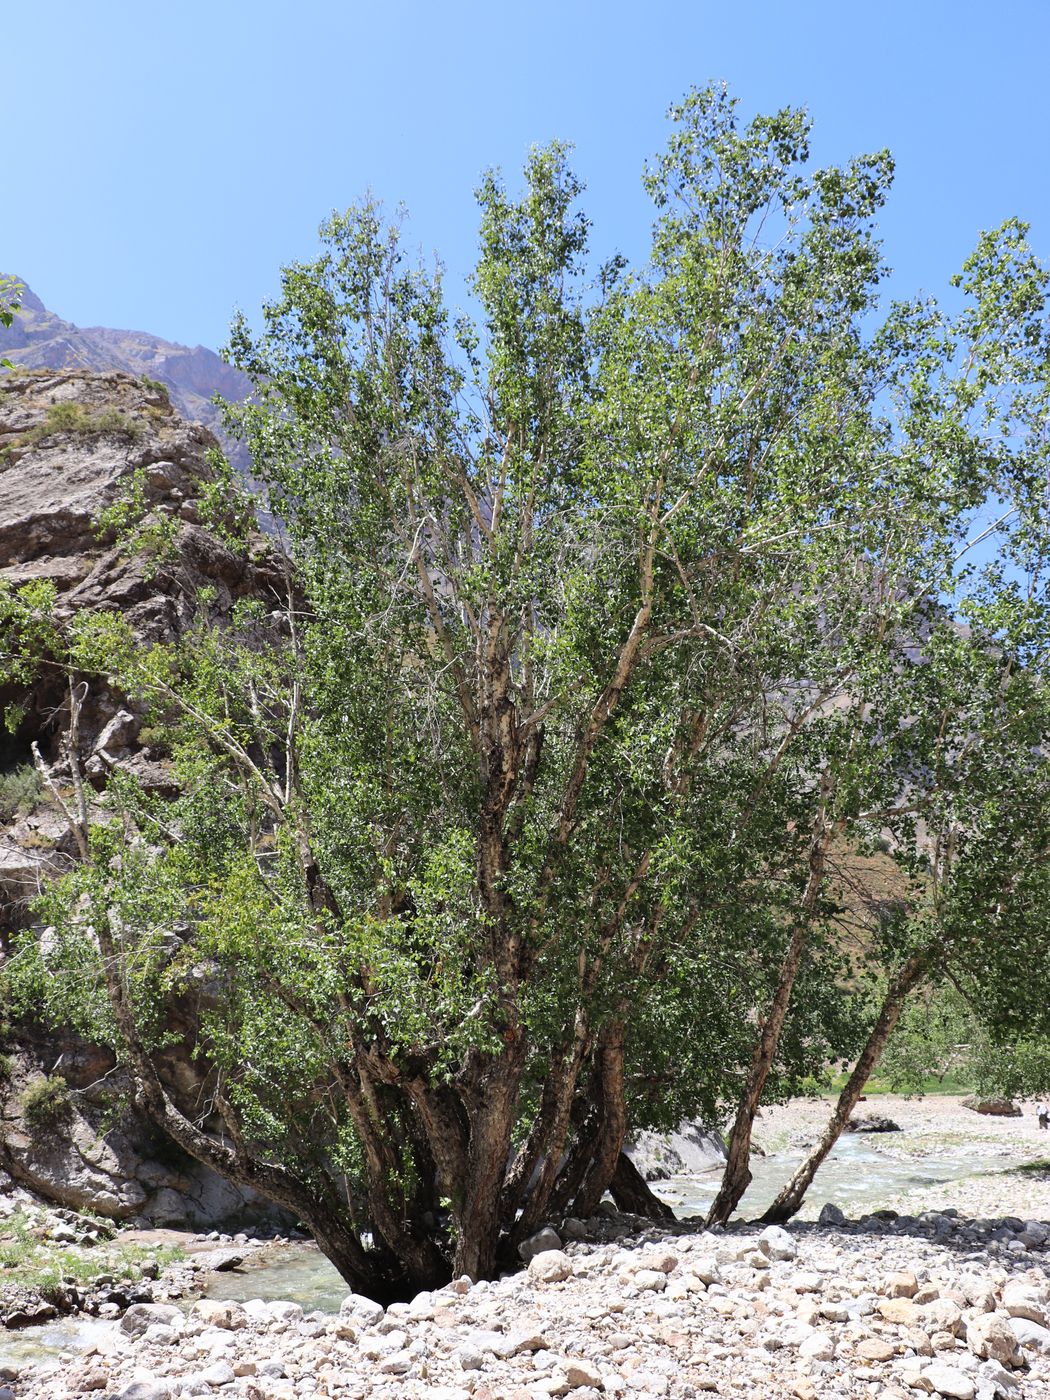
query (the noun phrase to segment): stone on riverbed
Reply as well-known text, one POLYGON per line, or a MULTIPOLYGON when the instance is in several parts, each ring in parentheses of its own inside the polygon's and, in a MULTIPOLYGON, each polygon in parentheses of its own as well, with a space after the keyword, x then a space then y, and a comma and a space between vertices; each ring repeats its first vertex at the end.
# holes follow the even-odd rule
POLYGON ((825 1226, 844 1226, 847 1222, 847 1218, 839 1207, 833 1203, 828 1202, 821 1208, 818 1223, 825 1226))
POLYGON ((1010 1117, 1022 1117, 1022 1109, 1010 1099, 996 1097, 982 1098, 975 1096, 970 1096, 962 1100, 962 1106, 983 1115, 1010 1117))
POLYGON ((340 1306, 340 1315, 351 1319, 363 1327, 373 1326, 381 1320, 384 1315, 385 1310, 382 1305, 362 1295, 352 1293, 344 1298, 340 1306))
POLYGON ((248 1325, 249 1315, 242 1305, 234 1301, 203 1298, 196 1302, 191 1309, 190 1316, 207 1326, 227 1330, 238 1330, 248 1325))
POLYGON ((1028 1319, 1021 1317, 1012 1318, 1011 1326, 1020 1344, 1024 1347, 1033 1349, 1044 1354, 1050 1354, 1050 1330, 1028 1319))
POLYGON ((758 1245, 760 1250, 774 1260, 785 1261, 794 1259, 797 1254, 797 1243, 791 1234, 780 1226, 772 1225, 762 1231, 758 1240, 758 1245))
POLYGON ((560 1282, 572 1276, 573 1266, 571 1259, 561 1250, 546 1250, 533 1257, 528 1266, 528 1275, 533 1282, 548 1283, 560 1282))
POLYGON ((181 1324, 183 1315, 176 1306, 165 1304, 141 1303, 132 1305, 124 1314, 120 1323, 121 1330, 130 1337, 140 1337, 151 1325, 158 1324, 169 1326, 181 1324))
POLYGON ((171 1400, 172 1393, 171 1388, 167 1382, 153 1379, 141 1379, 133 1382, 119 1393, 119 1400, 171 1400))
POLYGON ((853 1133, 880 1133, 901 1132, 900 1125, 890 1118, 884 1115, 873 1114, 848 1120, 845 1126, 847 1131, 853 1133))
POLYGON ((562 1246, 562 1240, 552 1228, 548 1226, 530 1236, 518 1245, 518 1255, 526 1265, 537 1255, 546 1251, 560 1250, 562 1246))
POLYGON ((979 1357, 993 1360, 1005 1366, 1020 1364, 1017 1335, 1009 1321, 1000 1314, 992 1312, 982 1314, 966 1323, 966 1339, 969 1349, 979 1357))
POLYGON ((242 1252, 231 1248, 210 1250, 194 1255, 190 1261, 193 1266, 199 1269, 212 1272, 228 1272, 237 1268, 244 1262, 244 1256, 242 1252))

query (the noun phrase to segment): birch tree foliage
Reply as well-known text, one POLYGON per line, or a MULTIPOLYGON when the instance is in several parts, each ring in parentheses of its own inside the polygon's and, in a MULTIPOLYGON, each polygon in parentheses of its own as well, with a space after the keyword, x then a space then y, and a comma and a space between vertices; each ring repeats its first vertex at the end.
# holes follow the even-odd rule
MULTIPOLYGON (((407 257, 401 227, 368 202, 326 222, 317 258, 288 267, 258 330, 239 319, 229 352, 256 392, 230 412, 289 545, 289 590, 216 626, 206 615, 175 644, 142 648, 115 616, 77 618, 52 647, 77 674, 111 676, 167 727, 181 796, 164 804, 116 781, 92 859, 47 897, 48 950, 26 941, 20 973, 55 1013, 89 1022, 127 1057, 151 1110, 188 1150, 298 1211, 351 1283, 377 1293, 494 1271, 532 1228, 563 1211, 589 1212, 617 1177, 627 1130, 721 1107, 737 1096, 800 909, 808 924, 801 987, 768 1065, 770 1093, 857 1046, 830 888, 812 868, 814 824, 872 830, 931 800, 946 715, 964 733, 965 694, 950 702, 917 659, 971 586, 964 548, 989 497, 1002 500, 1017 551, 1039 535, 1044 448, 1045 280, 1015 223, 982 238, 959 283, 959 313, 922 301, 879 308, 884 269, 875 223, 893 174, 888 153, 813 170, 805 115, 788 110, 744 124, 723 90, 700 90, 673 111, 670 143, 644 177, 655 208, 650 260, 634 269, 618 256, 595 268, 567 147, 532 152, 519 196, 494 172, 482 179, 473 317, 449 310, 441 273, 407 257), (170 1099, 154 1068, 172 997, 194 1005, 219 1108, 203 1129, 170 1099)), ((40 625, 40 606, 7 599, 9 632, 40 625)))

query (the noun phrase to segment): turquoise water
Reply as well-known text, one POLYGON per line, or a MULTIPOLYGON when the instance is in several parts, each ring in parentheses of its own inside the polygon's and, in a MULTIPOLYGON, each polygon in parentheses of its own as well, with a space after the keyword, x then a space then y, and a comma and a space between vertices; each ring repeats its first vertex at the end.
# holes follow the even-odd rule
POLYGON ((351 1290, 325 1256, 311 1242, 269 1247, 237 1270, 211 1275, 204 1296, 215 1299, 241 1301, 250 1298, 268 1300, 289 1300, 300 1303, 306 1311, 337 1312, 341 1302, 351 1290))

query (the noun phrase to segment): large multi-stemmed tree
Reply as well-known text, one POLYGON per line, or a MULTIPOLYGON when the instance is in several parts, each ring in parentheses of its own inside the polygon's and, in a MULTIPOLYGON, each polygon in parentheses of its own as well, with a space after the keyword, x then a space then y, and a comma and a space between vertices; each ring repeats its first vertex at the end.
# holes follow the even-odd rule
MULTIPOLYGON (((878 309, 884 266, 873 226, 893 170, 885 152, 828 170, 810 166, 805 117, 789 110, 743 125, 724 91, 704 90, 674 110, 670 145, 645 178, 656 208, 650 260, 635 270, 618 257, 591 271, 579 188, 560 146, 532 153, 517 199, 494 174, 484 179, 472 317, 451 318, 438 275, 413 264, 371 203, 329 220, 317 259, 289 267, 258 333, 238 322, 230 353, 256 390, 232 415, 288 545, 288 592, 281 609, 242 607, 229 626, 200 625, 169 646, 138 646, 118 617, 83 617, 51 640, 51 658, 82 676, 109 675, 168 729, 181 796, 163 803, 115 780, 88 859, 46 899, 47 951, 27 939, 16 974, 58 1015, 110 1039, 130 1068, 147 1109, 187 1151, 295 1211, 352 1285, 379 1294, 492 1272, 546 1219, 592 1212, 606 1190, 644 1199, 621 1157, 627 1130, 738 1104, 721 1216, 746 1187, 750 1125, 761 1098, 861 1045, 835 930, 827 864, 838 843, 917 818, 937 792, 947 710, 953 734, 967 731, 965 697, 952 709, 922 659, 951 621, 966 533, 991 496, 1014 505, 1027 530, 1041 529, 1043 282, 1016 224, 984 238, 963 277, 964 310, 950 317, 926 301, 878 309), (201 1126, 169 1095, 155 1065, 167 1000, 203 986, 198 1047, 212 1067, 215 1117, 201 1126)), ((5 607, 8 629, 48 626, 40 591, 5 607)))

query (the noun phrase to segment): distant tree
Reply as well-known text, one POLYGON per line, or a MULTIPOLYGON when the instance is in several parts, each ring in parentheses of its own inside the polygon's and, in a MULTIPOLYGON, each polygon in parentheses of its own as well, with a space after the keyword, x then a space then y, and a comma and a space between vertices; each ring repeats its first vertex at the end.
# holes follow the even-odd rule
POLYGON ((166 726, 181 795, 165 803, 116 778, 86 861, 42 900, 47 946, 25 937, 13 973, 24 1002, 109 1040, 130 1068, 147 1111, 192 1155, 296 1211, 352 1285, 380 1295, 496 1271, 546 1219, 593 1212, 604 1192, 658 1210, 621 1155, 628 1130, 738 1106, 722 1210, 746 1187, 749 1130, 759 1102, 861 1045, 826 867, 838 840, 910 818, 936 795, 940 715, 958 732, 966 716, 925 680, 919 652, 944 630, 971 521, 991 494, 1027 505, 1045 476, 1043 283, 1017 224, 984 239, 962 285, 966 309, 952 318, 928 302, 895 305, 876 323, 883 264, 873 227, 893 170, 885 153, 814 171, 805 116, 789 110, 742 125, 723 90, 702 90, 675 109, 670 143, 645 180, 657 208, 650 261, 634 271, 619 257, 588 274, 588 226, 563 146, 533 152, 519 199, 492 173, 481 183, 481 251, 472 286, 480 320, 449 319, 439 275, 412 264, 372 203, 331 218, 317 259, 289 267, 260 332, 235 324, 231 357, 253 380, 253 398, 230 411, 290 544, 288 597, 239 608, 226 627, 202 622, 170 646, 141 646, 118 614, 83 616, 60 628, 41 589, 5 595, 9 670, 46 652, 77 676, 108 675, 166 726), (216 1114, 202 1125, 176 1104, 156 1068, 172 997, 195 1004, 216 1114))

